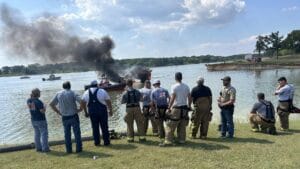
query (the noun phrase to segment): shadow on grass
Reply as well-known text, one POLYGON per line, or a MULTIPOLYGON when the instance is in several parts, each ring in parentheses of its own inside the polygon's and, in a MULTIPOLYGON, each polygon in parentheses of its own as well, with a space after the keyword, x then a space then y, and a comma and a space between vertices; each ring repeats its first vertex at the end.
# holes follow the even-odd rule
POLYGON ((109 146, 104 147, 106 148, 118 150, 130 150, 135 149, 138 147, 132 144, 128 144, 130 143, 126 144, 113 144, 109 146))
POLYGON ((300 130, 294 129, 289 129, 288 132, 293 133, 300 133, 300 130))
POLYGON ((76 154, 78 156, 76 157, 83 158, 90 158, 92 159, 95 155, 98 158, 107 158, 112 156, 113 155, 97 152, 87 151, 83 150, 81 153, 77 153, 67 154, 66 152, 51 150, 51 152, 47 153, 48 155, 61 157, 65 157, 67 156, 76 154))
POLYGON ((205 140, 210 141, 217 142, 232 143, 252 143, 267 144, 273 144, 274 142, 264 139, 254 138, 242 138, 236 137, 232 139, 224 138, 226 139, 218 138, 208 138, 205 140))
POLYGON ((202 143, 196 142, 186 141, 186 143, 181 146, 184 147, 185 147, 193 149, 206 150, 219 150, 230 149, 230 147, 220 144, 216 144, 206 143, 200 142, 202 143))

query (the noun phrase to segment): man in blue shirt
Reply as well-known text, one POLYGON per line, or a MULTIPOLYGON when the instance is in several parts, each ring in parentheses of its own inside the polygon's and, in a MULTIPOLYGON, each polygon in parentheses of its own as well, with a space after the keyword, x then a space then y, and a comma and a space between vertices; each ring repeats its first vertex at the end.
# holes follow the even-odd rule
POLYGON ((31 115, 31 119, 32 125, 34 129, 34 134, 35 134, 34 138, 36 151, 41 152, 48 152, 50 151, 48 143, 48 131, 46 117, 45 115, 46 109, 43 102, 39 99, 40 95, 40 90, 37 88, 36 88, 32 90, 31 96, 27 101, 27 105, 29 109, 31 115))
POLYGON ((159 86, 161 85, 161 84, 159 80, 156 80, 153 85, 154 87, 154 89, 151 94, 151 101, 152 107, 155 111, 155 118, 157 119, 158 133, 159 137, 163 143, 165 136, 165 134, 164 121, 166 120, 165 117, 166 110, 168 109, 169 100, 170 100, 169 92, 165 89, 159 86))

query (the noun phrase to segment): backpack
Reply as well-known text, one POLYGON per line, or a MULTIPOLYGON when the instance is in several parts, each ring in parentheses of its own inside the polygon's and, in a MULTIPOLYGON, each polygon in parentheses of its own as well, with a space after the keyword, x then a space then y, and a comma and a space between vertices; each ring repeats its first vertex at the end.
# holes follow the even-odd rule
POLYGON ((274 121, 273 120, 275 119, 274 116, 275 113, 273 107, 272 108, 272 103, 268 101, 266 101, 266 103, 262 101, 261 103, 266 106, 266 118, 265 116, 266 120, 274 121))
POLYGON ((134 89, 135 90, 127 91, 127 96, 128 100, 127 104, 134 104, 139 103, 139 99, 137 97, 136 90, 134 89))

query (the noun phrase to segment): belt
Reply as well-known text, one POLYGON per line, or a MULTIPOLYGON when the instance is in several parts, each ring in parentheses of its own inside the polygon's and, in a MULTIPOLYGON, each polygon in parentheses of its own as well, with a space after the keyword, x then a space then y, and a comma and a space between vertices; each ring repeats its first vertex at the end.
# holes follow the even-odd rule
POLYGON ((290 102, 290 100, 279 100, 279 102, 290 102))
POLYGON ((78 117, 78 114, 73 114, 75 115, 67 116, 62 116, 62 120, 64 121, 67 120, 78 117))
POLYGON ((128 104, 127 103, 126 108, 139 107, 139 105, 133 104, 128 104))

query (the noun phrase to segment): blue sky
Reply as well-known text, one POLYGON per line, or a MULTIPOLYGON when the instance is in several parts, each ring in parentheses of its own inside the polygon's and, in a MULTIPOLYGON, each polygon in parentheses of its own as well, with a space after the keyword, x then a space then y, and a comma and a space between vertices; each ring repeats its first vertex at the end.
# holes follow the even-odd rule
MULTIPOLYGON (((0 0, 1 3, 5 3, 12 8, 19 10, 26 19, 27 22, 33 22, 39 18, 44 13, 49 13, 56 16, 65 26, 66 31, 84 38, 99 38, 105 35, 112 37, 116 46, 113 52, 113 57, 118 59, 127 58, 161 57, 185 56, 210 54, 223 56, 242 53, 249 53, 253 52, 257 35, 278 31, 284 36, 291 31, 300 28, 300 0, 100 0, 28 0, 24 1, 18 0, 14 0, 6 1, 0 0)), ((5 52, 3 43, 0 48, 0 66, 8 65, 25 64, 35 63, 35 60, 15 59, 5 52)))

